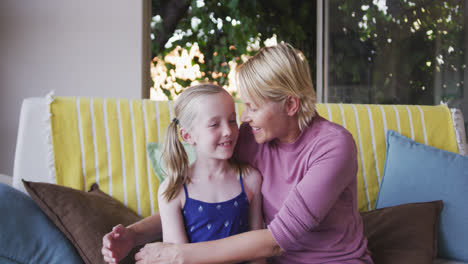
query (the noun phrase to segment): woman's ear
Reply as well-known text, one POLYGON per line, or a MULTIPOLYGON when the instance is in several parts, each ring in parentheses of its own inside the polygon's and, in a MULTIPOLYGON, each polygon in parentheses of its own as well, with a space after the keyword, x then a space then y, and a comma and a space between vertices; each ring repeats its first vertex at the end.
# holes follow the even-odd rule
POLYGON ((180 133, 181 137, 183 140, 185 142, 192 145, 195 143, 190 133, 184 128, 180 128, 180 133))
POLYGON ((299 98, 292 96, 288 96, 285 101, 285 109, 288 116, 294 116, 298 111, 300 103, 299 98))

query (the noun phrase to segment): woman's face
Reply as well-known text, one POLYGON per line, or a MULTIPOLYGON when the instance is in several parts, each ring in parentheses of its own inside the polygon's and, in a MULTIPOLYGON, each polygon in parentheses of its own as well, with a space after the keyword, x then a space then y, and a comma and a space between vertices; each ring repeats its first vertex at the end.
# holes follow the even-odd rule
POLYGON ((285 137, 287 134, 287 119, 288 117, 284 109, 283 103, 279 102, 275 102, 268 100, 263 104, 257 105, 251 100, 249 98, 241 96, 241 99, 245 105, 241 118, 241 121, 249 124, 255 137, 256 142, 260 144, 270 141, 276 138, 283 142, 285 137))

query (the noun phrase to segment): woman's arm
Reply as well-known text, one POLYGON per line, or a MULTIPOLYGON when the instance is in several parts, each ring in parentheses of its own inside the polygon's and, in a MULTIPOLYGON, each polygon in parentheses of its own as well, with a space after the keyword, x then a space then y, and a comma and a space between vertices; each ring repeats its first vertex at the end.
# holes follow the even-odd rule
POLYGON ((142 264, 151 263, 155 264, 162 263, 184 263, 188 264, 195 263, 200 264, 223 263, 236 263, 253 259, 258 259, 281 255, 282 251, 276 242, 268 229, 251 231, 218 240, 198 243, 184 244, 154 243, 148 244, 135 255, 136 264, 142 264))
POLYGON ((129 254, 129 253, 135 246, 145 244, 154 241, 160 241, 162 236, 161 223, 159 212, 157 212, 153 215, 145 218, 131 225, 126 227, 120 224, 114 227, 111 232, 107 233, 103 238, 103 245, 101 251, 105 262, 110 263, 116 263, 129 254))
POLYGON ((254 230, 263 229, 262 201, 262 197, 261 190, 262 179, 261 175, 259 171, 251 167, 250 166, 248 172, 244 178, 245 188, 247 192, 249 199, 249 226, 250 230, 254 230))
POLYGON ((159 211, 161 216, 161 220, 163 233, 163 241, 166 242, 179 244, 184 243, 188 243, 187 235, 186 234, 184 225, 184 221, 181 208, 182 206, 181 199, 184 192, 179 192, 179 194, 173 199, 169 201, 165 198, 163 194, 167 187, 167 181, 164 181, 159 188, 158 195, 158 199, 159 211))
POLYGON ((131 230, 135 235, 135 246, 141 245, 155 241, 162 241, 162 228, 161 219, 159 211, 152 215, 145 218, 131 225, 126 227, 131 230))
MULTIPOLYGON (((261 187, 262 179, 260 172, 254 168, 250 167, 244 178, 244 186, 248 195, 249 199, 249 226, 250 230, 258 230, 263 229, 262 201, 261 187)), ((266 263, 265 259, 261 259, 248 262, 254 264, 262 264, 266 263)))
POLYGON ((174 199, 169 203, 162 197, 162 193, 168 184, 164 182, 160 186, 158 196, 160 211, 133 224, 126 227, 122 225, 117 225, 107 234, 103 238, 103 245, 101 250, 104 260, 108 263, 115 263, 127 256, 132 249, 136 246, 146 244, 155 241, 161 241, 163 237, 163 221, 165 226, 164 231, 164 235, 165 241, 175 243, 186 243, 187 239, 185 233, 182 216, 180 213, 180 206, 176 209, 178 199, 174 199), (160 218, 162 214, 164 219, 160 218))
POLYGON ((352 182, 356 180, 357 167, 356 148, 354 141, 350 133, 338 133, 332 136, 328 136, 316 141, 316 147, 313 158, 309 158, 309 165, 308 170, 295 187, 291 188, 279 211, 276 214, 273 220, 269 223, 268 228, 271 232, 282 249, 286 251, 293 250, 298 246, 297 241, 316 228, 321 225, 323 220, 329 215, 331 210, 345 190, 352 182))

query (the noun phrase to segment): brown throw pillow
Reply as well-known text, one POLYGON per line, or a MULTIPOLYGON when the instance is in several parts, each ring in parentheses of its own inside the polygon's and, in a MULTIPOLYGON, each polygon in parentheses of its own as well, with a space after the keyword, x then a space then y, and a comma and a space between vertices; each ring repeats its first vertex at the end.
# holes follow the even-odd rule
MULTIPOLYGON (((105 234, 111 231, 112 227, 118 224, 128 225, 140 220, 139 216, 119 202, 100 190, 97 184, 93 184, 89 192, 85 192, 58 185, 46 183, 30 182, 23 180, 23 184, 33 200, 52 221, 67 237, 75 247, 86 264, 105 263, 101 253, 102 243, 102 239, 105 234)), ((119 263, 134 263, 133 254, 131 254, 119 263)))
POLYGON ((372 254, 372 258, 375 264, 392 264, 396 263, 403 264, 423 264, 432 263, 437 253, 437 229, 439 216, 443 206, 443 201, 432 201, 434 202, 412 203, 389 207, 361 213, 364 226, 364 232, 368 240, 368 247, 372 254))

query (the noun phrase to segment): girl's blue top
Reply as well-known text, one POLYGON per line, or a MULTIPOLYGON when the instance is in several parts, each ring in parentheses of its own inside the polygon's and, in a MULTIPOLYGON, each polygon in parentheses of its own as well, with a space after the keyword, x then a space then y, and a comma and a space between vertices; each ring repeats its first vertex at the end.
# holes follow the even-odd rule
POLYGON ((248 198, 244 190, 242 175, 240 175, 240 181, 242 190, 240 194, 234 198, 229 200, 217 203, 209 203, 193 199, 189 197, 186 185, 184 183, 184 188, 186 197, 186 201, 183 210, 183 214, 186 232, 189 242, 192 243, 219 239, 249 231, 248 214, 249 216, 249 203, 248 198))

